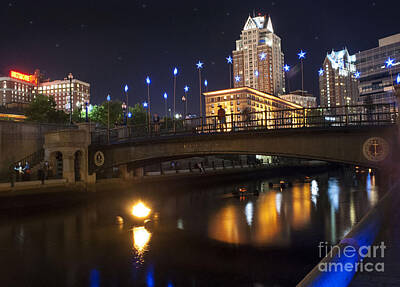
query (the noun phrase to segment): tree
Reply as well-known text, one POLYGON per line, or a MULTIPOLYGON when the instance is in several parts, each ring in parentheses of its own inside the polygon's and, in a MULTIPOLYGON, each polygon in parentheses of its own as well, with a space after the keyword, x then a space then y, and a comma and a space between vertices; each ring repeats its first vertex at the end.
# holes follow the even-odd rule
POLYGON ((92 110, 89 114, 90 120, 101 124, 104 126, 108 126, 108 110, 110 113, 110 117, 109 119, 110 127, 112 127, 116 125, 119 125, 123 123, 123 118, 122 103, 119 101, 112 101, 108 102, 104 102, 100 105, 93 106, 92 110))
POLYGON ((68 119, 68 115, 64 111, 56 110, 56 102, 52 96, 49 97, 45 95, 37 95, 35 99, 31 102, 25 113, 29 121, 48 123, 67 123, 68 119))
POLYGON ((129 108, 130 113, 131 112, 132 116, 129 120, 128 118, 128 125, 146 125, 147 121, 147 112, 143 107, 141 104, 138 103, 134 106, 129 108))

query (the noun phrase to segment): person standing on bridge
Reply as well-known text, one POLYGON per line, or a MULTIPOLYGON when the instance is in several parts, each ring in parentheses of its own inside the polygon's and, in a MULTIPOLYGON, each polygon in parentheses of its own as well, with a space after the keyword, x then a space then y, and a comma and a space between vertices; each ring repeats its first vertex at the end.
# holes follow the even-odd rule
POLYGON ((154 129, 155 133, 159 133, 160 129, 160 118, 158 114, 156 112, 153 117, 154 127, 154 129))
POLYGON ((225 111, 222 107, 221 105, 217 106, 219 107, 218 114, 217 114, 220 127, 220 131, 223 132, 224 132, 226 125, 226 115, 225 111))

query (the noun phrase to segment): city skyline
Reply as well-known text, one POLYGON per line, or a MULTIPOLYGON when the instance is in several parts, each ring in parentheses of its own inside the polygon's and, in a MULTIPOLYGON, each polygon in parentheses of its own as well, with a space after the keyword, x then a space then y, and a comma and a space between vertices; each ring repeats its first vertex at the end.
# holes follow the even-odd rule
MULTIPOLYGON (((246 18, 253 12, 271 15, 276 33, 281 37, 285 61, 293 70, 287 75, 291 90, 301 89, 301 77, 299 72, 293 76, 298 66, 297 52, 302 49, 308 53, 304 63, 304 73, 305 89, 319 97, 318 86, 318 70, 328 50, 347 47, 351 54, 374 47, 377 39, 398 33, 388 19, 395 9, 387 9, 385 5, 372 2, 359 8, 356 1, 347 1, 347 7, 359 9, 361 15, 339 10, 317 9, 322 4, 306 2, 301 6, 296 5, 296 11, 289 11, 283 2, 273 3, 263 6, 261 1, 244 4, 239 3, 229 8, 223 2, 219 3, 203 2, 199 5, 178 2, 167 5, 171 11, 165 16, 162 9, 163 3, 139 3, 123 5, 116 3, 103 7, 84 3, 74 10, 68 2, 60 9, 68 14, 68 20, 57 12, 59 7, 52 4, 40 9, 27 2, 22 1, 2 4, 1 23, 18 22, 2 36, 6 43, 0 48, 1 56, 0 74, 7 74, 10 68, 31 74, 37 67, 53 79, 62 79, 70 72, 92 85, 92 98, 94 103, 102 103, 109 92, 114 99, 124 100, 123 87, 128 84, 130 92, 130 103, 141 102, 145 100, 147 88, 145 81, 147 74, 151 77, 152 110, 159 112, 164 110, 163 92, 173 95, 173 66, 180 68, 177 80, 177 111, 182 112, 184 107, 180 101, 186 84, 190 87, 188 99, 189 112, 198 113, 198 83, 195 63, 199 60, 205 63, 201 76, 209 81, 208 91, 229 87, 229 77, 226 59, 234 48, 234 42, 239 36, 246 18), (312 7, 321 12, 312 19, 301 17, 302 13, 309 13, 312 7), (365 14, 377 13, 386 12, 386 17, 366 20, 365 14), (329 33, 323 29, 328 26, 328 21, 338 21, 334 28, 329 28, 329 33), (300 18, 303 22, 303 27, 297 24, 300 18), (374 20, 379 21, 379 25, 374 25, 374 20), (140 45, 135 42, 139 38, 140 45), (316 26, 316 21, 322 24, 316 26), (264 7, 259 9, 253 7, 264 7)), ((169 107, 173 104, 169 97, 169 107)))

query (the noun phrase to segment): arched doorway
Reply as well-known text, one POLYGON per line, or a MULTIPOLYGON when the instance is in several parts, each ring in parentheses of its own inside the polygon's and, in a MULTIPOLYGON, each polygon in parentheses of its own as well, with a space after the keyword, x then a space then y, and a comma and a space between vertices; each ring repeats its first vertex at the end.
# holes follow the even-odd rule
POLYGON ((81 173, 82 169, 82 152, 80 151, 76 151, 74 155, 74 168, 75 182, 83 180, 82 179, 81 173))
POLYGON ((55 152, 54 152, 50 155, 50 159, 47 173, 47 177, 50 178, 54 178, 61 179, 63 176, 63 156, 61 152, 57 151, 55 152))

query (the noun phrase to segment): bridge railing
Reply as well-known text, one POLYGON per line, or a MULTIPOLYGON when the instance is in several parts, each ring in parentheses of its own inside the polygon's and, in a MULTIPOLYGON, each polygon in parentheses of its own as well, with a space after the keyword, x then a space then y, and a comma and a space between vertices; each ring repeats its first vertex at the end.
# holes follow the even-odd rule
POLYGON ((248 131, 255 130, 291 129, 300 128, 319 128, 385 125, 395 124, 398 117, 397 105, 393 103, 388 104, 354 105, 349 106, 325 107, 276 110, 267 110, 256 112, 228 113, 220 119, 217 115, 204 117, 188 117, 184 119, 164 119, 159 122, 153 122, 140 125, 118 127, 108 130, 104 129, 95 131, 92 135, 92 143, 103 143, 120 141, 133 138, 144 138, 183 134, 215 133, 248 131))

